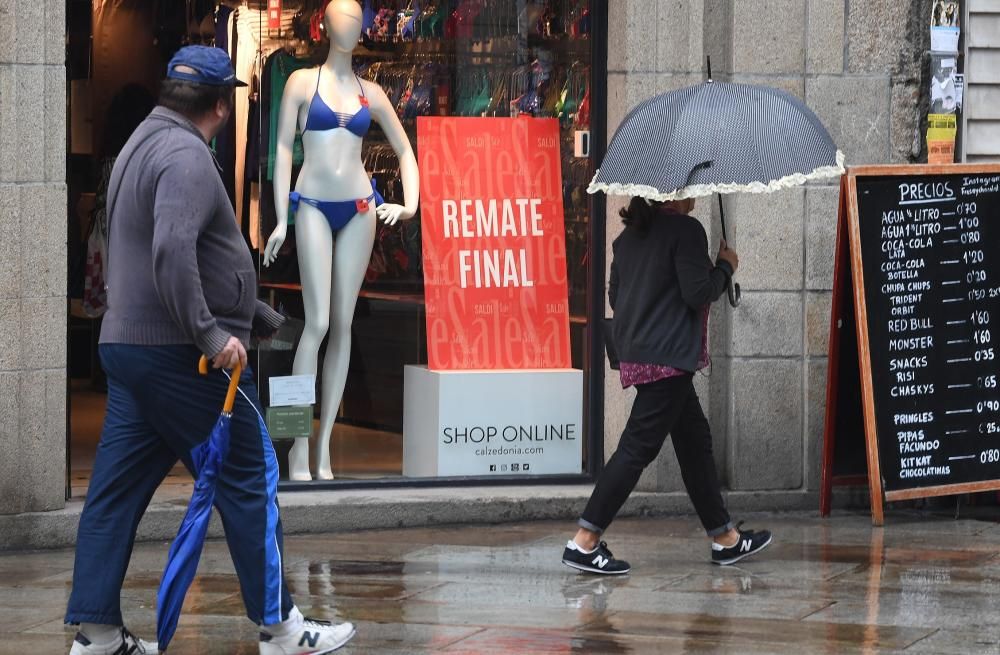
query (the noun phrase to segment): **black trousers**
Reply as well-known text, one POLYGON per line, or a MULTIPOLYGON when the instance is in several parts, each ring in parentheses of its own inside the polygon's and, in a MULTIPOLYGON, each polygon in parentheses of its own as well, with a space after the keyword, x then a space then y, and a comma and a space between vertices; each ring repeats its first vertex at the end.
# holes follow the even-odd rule
POLYGON ((711 432, 693 385, 693 375, 688 374, 637 386, 637 395, 619 445, 601 474, 579 523, 582 527, 601 533, 608 527, 636 485, 642 472, 656 457, 661 449, 667 434, 671 435, 685 487, 699 517, 709 536, 716 536, 726 532, 733 526, 723 501, 713 456, 711 432))

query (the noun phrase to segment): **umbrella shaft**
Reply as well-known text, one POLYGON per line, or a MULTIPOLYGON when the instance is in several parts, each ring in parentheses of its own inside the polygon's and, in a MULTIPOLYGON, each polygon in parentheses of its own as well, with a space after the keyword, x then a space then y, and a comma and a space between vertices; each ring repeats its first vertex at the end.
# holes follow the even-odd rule
POLYGON ((720 219, 723 239, 728 242, 728 239, 726 231, 725 219, 725 215, 723 201, 721 194, 718 198, 720 213, 720 219))

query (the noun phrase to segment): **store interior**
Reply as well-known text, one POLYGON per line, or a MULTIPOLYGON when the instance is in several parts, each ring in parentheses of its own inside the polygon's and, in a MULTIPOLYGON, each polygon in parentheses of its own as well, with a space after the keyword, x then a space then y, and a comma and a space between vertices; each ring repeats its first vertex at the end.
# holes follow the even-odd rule
MULTIPOLYGON (((70 479, 74 496, 83 494, 93 465, 106 398, 106 381, 100 367, 97 348, 102 310, 99 237, 104 188, 114 157, 155 97, 167 60, 177 48, 189 44, 223 46, 234 59, 238 77, 251 85, 238 93, 231 123, 213 143, 247 245, 258 261, 277 221, 274 206, 274 157, 277 110, 285 80, 296 69, 319 65, 328 53, 322 23, 323 0, 282 0, 278 14, 269 17, 268 2, 212 2, 204 0, 68 0, 69 228, 69 427, 70 479)), ((420 116, 552 117, 560 122, 573 367, 585 369, 585 341, 590 241, 588 184, 594 172, 593 158, 579 149, 578 133, 589 130, 592 77, 589 3, 585 0, 440 0, 431 3, 402 0, 360 0, 364 17, 363 34, 353 59, 357 75, 380 85, 391 99, 413 146, 417 146, 416 119, 420 116)), ((405 365, 426 363, 420 216, 391 227, 380 224, 352 324, 351 368, 330 444, 335 480, 398 479, 402 473, 403 375, 405 365)), ((259 296, 289 318, 272 340, 255 345, 250 354, 263 404, 267 405, 269 377, 290 374, 304 318, 293 228, 273 265, 259 268, 259 296)), ((363 159, 381 194, 390 202, 402 202, 397 160, 383 133, 375 123, 365 139, 363 159)), ((287 477, 288 440, 275 440, 283 479, 287 477)), ((189 483, 188 473, 178 464, 167 483, 189 483)), ((293 159, 293 182, 303 155, 298 144, 293 159)), ((322 407, 314 406, 314 433, 322 407)))

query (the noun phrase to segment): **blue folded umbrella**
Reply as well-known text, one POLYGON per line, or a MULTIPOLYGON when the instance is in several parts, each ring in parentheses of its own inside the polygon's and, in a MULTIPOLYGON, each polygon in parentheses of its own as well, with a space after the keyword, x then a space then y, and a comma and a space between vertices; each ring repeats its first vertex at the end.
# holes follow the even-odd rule
MULTIPOLYGON (((186 593, 194 578, 203 548, 214 501, 217 480, 229 449, 231 416, 242 368, 238 365, 233 371, 223 410, 207 440, 193 449, 191 453, 197 478, 188 508, 177 535, 170 548, 166 565, 157 594, 157 634, 159 651, 165 651, 175 632, 186 593)), ((208 373, 208 360, 202 357, 199 367, 203 375, 208 373)))

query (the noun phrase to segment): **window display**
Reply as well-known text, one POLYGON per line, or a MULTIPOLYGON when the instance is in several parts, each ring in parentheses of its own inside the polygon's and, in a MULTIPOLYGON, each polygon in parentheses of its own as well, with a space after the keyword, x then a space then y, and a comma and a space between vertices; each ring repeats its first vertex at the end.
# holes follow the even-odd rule
MULTIPOLYGON (((92 142, 101 144, 109 101, 131 81, 155 93, 168 59, 180 46, 195 43, 224 48, 247 87, 238 91, 232 119, 212 144, 244 238, 258 261, 258 296, 287 317, 287 323, 269 340, 255 344, 251 356, 285 482, 290 489, 322 482, 396 479, 404 485, 404 371, 429 364, 425 273, 426 223, 422 218, 419 119, 463 117, 551 122, 555 143, 542 150, 554 157, 562 199, 561 220, 540 241, 560 245, 538 273, 550 281, 554 269, 565 270, 566 298, 545 297, 570 323, 553 352, 583 376, 584 387, 591 388, 586 360, 588 303, 601 304, 590 297, 590 200, 584 191, 595 171, 589 148, 591 108, 592 65, 591 2, 583 0, 442 0, 424 3, 407 0, 198 0, 150 5, 139 0, 104 3, 72 2, 69 22, 79 27, 70 40, 71 78, 76 89, 89 88, 93 106, 73 95, 72 113, 94 115, 92 142)), ((100 431, 99 421, 80 428, 86 411, 97 417, 104 406, 99 364, 91 351, 100 320, 79 318, 73 332, 74 378, 92 377, 93 398, 73 394, 71 440, 75 471, 83 475, 100 431)), ((98 247, 88 254, 88 219, 75 239, 80 305, 99 313, 98 247)), ((81 208, 97 189, 101 162, 91 153, 69 157, 70 196, 81 208)), ((527 459, 496 474, 535 475, 546 471, 527 459)), ((530 415, 511 406, 511 416, 477 417, 505 427, 530 415)), ((572 433, 587 461, 587 423, 582 417, 572 433)), ((521 280, 535 281, 520 257, 513 259, 521 280)), ((560 471, 587 470, 574 454, 560 471)), ((481 276, 493 276, 489 258, 481 262, 481 276)), ((423 476, 456 475, 454 466, 423 476)), ((530 419, 545 434, 545 418, 530 419)))
POLYGON ((244 5, 220 9, 229 52, 250 86, 236 114, 232 149, 223 137, 217 145, 248 243, 260 258, 260 296, 291 319, 278 335, 258 346, 254 359, 263 401, 267 404, 271 378, 316 375, 311 438, 290 438, 304 427, 291 407, 274 405, 271 410, 283 476, 293 481, 398 477, 403 475, 403 368, 428 363, 423 251, 418 195, 418 116, 558 118, 572 366, 582 370, 587 299, 589 204, 584 190, 594 170, 588 151, 580 149, 590 124, 591 51, 589 2, 574 0, 515 2, 455 0, 429 4, 372 0, 282 1, 280 27, 269 28, 267 11, 244 5))
MULTIPOLYGON (((320 408, 320 421, 316 435, 314 472, 317 479, 333 479, 330 463, 330 438, 347 379, 351 344, 351 323, 374 243, 377 216, 389 227, 416 214, 418 177, 417 164, 410 143, 392 104, 378 84, 360 78, 352 68, 352 54, 362 32, 362 10, 354 0, 332 0, 321 15, 327 30, 329 55, 319 67, 299 70, 291 74, 280 98, 274 180, 276 227, 267 240, 263 261, 266 267, 274 261, 286 238, 289 216, 294 216, 305 325, 299 339, 292 371, 295 375, 316 374, 321 343, 327 337, 320 408), (403 205, 385 202, 364 167, 361 152, 364 138, 375 121, 400 161, 399 177, 403 188, 403 205), (293 147, 299 127, 304 157, 294 187, 290 187, 293 147)), ((289 452, 289 477, 293 480, 311 480, 308 439, 297 439, 289 452)))

